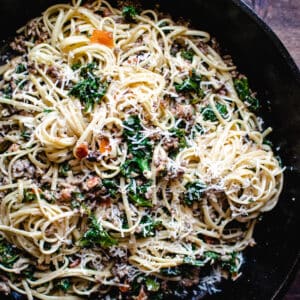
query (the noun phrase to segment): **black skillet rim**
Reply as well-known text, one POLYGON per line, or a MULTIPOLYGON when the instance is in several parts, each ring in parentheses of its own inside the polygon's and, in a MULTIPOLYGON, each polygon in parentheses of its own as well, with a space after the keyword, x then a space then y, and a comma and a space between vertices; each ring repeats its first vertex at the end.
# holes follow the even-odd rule
MULTIPOLYGON (((265 21, 249 6, 242 0, 231 0, 234 5, 247 14, 247 15, 252 21, 256 23, 269 39, 287 64, 297 83, 300 85, 300 70, 289 52, 286 47, 277 35, 265 21)), ((276 300, 282 299, 288 290, 288 289, 294 281, 296 274, 300 267, 300 247, 298 250, 298 254, 296 257, 294 262, 284 280, 274 293, 271 300, 276 300)))

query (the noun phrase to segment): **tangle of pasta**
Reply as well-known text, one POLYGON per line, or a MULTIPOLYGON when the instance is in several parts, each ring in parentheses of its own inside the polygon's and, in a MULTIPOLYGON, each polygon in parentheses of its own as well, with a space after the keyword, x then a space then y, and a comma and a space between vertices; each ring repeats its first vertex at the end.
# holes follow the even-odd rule
POLYGON ((1 107, 0 168, 1 179, 0 230, 2 237, 0 247, 1 291, 8 293, 12 290, 31 299, 83 299, 87 298, 114 299, 163 299, 179 287, 185 296, 185 290, 201 286, 207 268, 224 276, 238 277, 242 260, 241 251, 255 244, 252 235, 256 221, 261 213, 271 210, 276 204, 282 188, 283 179, 282 168, 265 138, 271 130, 262 130, 262 120, 254 114, 259 102, 249 89, 247 79, 237 73, 229 57, 221 57, 208 33, 180 25, 152 10, 139 11, 131 5, 113 9, 105 0, 84 4, 80 1, 69 4, 54 5, 19 31, 11 47, 20 53, 0 67, 0 103, 1 107))

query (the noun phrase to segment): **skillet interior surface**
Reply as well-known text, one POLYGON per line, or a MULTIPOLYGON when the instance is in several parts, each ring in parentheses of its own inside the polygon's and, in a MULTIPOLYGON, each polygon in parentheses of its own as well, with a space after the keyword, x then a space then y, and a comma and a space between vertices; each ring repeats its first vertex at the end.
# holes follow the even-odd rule
MULTIPOLYGON (((217 38, 223 49, 223 54, 230 53, 240 72, 246 74, 250 81, 251 87, 257 92, 262 104, 261 114, 266 124, 273 127, 274 131, 271 138, 286 168, 284 189, 278 205, 272 212, 265 214, 257 226, 254 235, 257 245, 245 251, 245 262, 242 268, 243 275, 235 282, 224 281, 220 286, 221 292, 214 296, 207 296, 207 299, 268 299, 281 298, 295 270, 299 254, 300 242, 298 231, 300 227, 300 206, 299 202, 300 190, 300 131, 300 80, 299 70, 281 43, 264 23, 238 0, 201 0, 177 1, 160 0, 160 9, 171 14, 175 19, 181 17, 191 21, 191 26, 207 31, 217 38)), ((40 15, 41 11, 50 5, 62 1, 48 0, 1 0, 0 5, 1 16, 0 21, 0 39, 6 39, 14 34, 15 30, 24 24, 33 17, 40 15)), ((145 7, 151 7, 158 1, 144 0, 145 7)), ((199 295, 189 295, 187 299, 198 299, 199 295)), ((11 298, 5 298, 1 296, 2 300, 11 298)), ((4 52, 6 47, 1 47, 4 52)))

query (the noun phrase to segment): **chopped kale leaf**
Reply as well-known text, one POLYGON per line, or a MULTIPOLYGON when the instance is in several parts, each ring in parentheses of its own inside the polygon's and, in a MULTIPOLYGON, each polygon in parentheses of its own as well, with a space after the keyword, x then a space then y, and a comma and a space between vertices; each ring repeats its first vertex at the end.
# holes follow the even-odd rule
POLYGON ((55 110, 49 109, 44 109, 43 112, 47 114, 52 112, 55 110))
POLYGON ((68 291, 71 286, 71 284, 70 279, 66 278, 63 278, 65 279, 61 279, 57 284, 57 287, 61 290, 65 292, 68 291))
POLYGON ((232 274, 236 274, 238 271, 238 263, 237 252, 232 252, 230 255, 230 259, 227 261, 222 261, 221 264, 222 268, 223 268, 228 271, 232 274))
POLYGON ((31 133, 27 131, 26 132, 25 130, 21 132, 21 137, 26 141, 28 141, 30 139, 31 135, 31 133))
MULTIPOLYGON (((207 107, 202 108, 201 112, 203 117, 204 121, 208 121, 208 120, 212 122, 216 122, 218 120, 216 115, 214 111, 213 110, 209 104, 207 107)), ((216 108, 220 114, 223 118, 227 118, 226 117, 228 113, 226 106, 222 104, 218 103, 216 103, 216 108)))
POLYGON ((23 64, 18 64, 15 70, 15 71, 17 74, 22 73, 26 71, 27 71, 27 69, 25 65, 23 64))
POLYGON ((17 248, 16 248, 5 240, 3 237, 0 237, 0 263, 6 267, 12 267, 14 263, 15 262, 16 262, 19 257, 19 254, 17 248))
POLYGON ((212 251, 206 251, 205 253, 204 251, 204 256, 211 259, 216 260, 220 259, 220 254, 217 253, 212 251))
POLYGON ((25 191, 24 189, 23 202, 29 202, 33 201, 37 199, 37 197, 34 191, 35 190, 30 189, 28 190, 27 188, 25 191))
POLYGON ((160 221, 155 221, 149 216, 146 215, 142 217, 140 225, 141 229, 141 232, 136 236, 145 238, 148 237, 154 237, 156 233, 156 229, 161 226, 162 222, 160 221))
POLYGON ((128 195, 130 200, 138 206, 145 207, 151 207, 153 206, 151 202, 145 198, 145 194, 151 186, 153 182, 149 181, 143 184, 138 185, 134 179, 131 179, 130 186, 129 184, 128 191, 128 195))
POLYGON ((138 14, 137 10, 134 6, 130 5, 126 6, 124 6, 122 12, 122 14, 124 18, 127 22, 134 22, 136 18, 136 17, 138 14))
POLYGON ((201 267, 205 265, 205 263, 203 261, 194 259, 194 258, 187 256, 185 256, 183 260, 183 263, 189 265, 195 266, 197 267, 201 267))
POLYGON ((151 292, 155 292, 159 291, 160 287, 159 281, 158 283, 155 279, 148 277, 147 277, 145 281, 146 286, 147 290, 151 292))
POLYGON ((255 112, 256 111, 260 108, 259 100, 251 95, 251 92, 249 87, 248 80, 246 77, 242 77, 244 78, 236 79, 234 81, 234 86, 240 99, 247 104, 248 104, 250 110, 255 112))
POLYGON ((193 139, 195 138, 197 134, 203 135, 205 132, 203 128, 200 124, 197 123, 192 127, 191 132, 191 138, 193 139))
POLYGON ((59 175, 63 177, 67 177, 68 174, 68 170, 69 172, 71 168, 70 167, 69 163, 66 161, 59 165, 59 169, 58 171, 59 175))
POLYGON ((172 128, 170 131, 173 137, 174 136, 178 138, 179 149, 183 149, 187 147, 187 142, 185 137, 186 135, 186 131, 184 129, 180 128, 172 128))
POLYGON ((13 88, 12 88, 11 84, 7 84, 3 89, 2 93, 3 93, 4 98, 9 99, 13 98, 12 97, 13 92, 13 88))
POLYGON ((206 185, 202 183, 203 182, 196 180, 198 181, 191 182, 185 185, 186 191, 185 190, 184 200, 187 205, 191 205, 194 203, 192 202, 198 201, 201 199, 203 192, 206 188, 206 185))
POLYGON ((29 265, 25 270, 21 270, 23 271, 21 272, 24 277, 24 278, 32 280, 34 279, 34 274, 36 270, 36 267, 33 265, 29 265))
POLYGON ((81 64, 80 62, 75 62, 74 65, 73 63, 71 67, 73 71, 80 69, 82 65, 81 64))
POLYGON ((187 60, 192 61, 195 54, 194 51, 190 50, 185 50, 181 51, 181 56, 187 60))
POLYGON ((177 84, 176 82, 175 86, 176 92, 180 93, 184 93, 191 92, 195 93, 201 98, 203 98, 205 95, 204 91, 200 88, 200 83, 202 79, 202 75, 198 75, 193 71, 191 76, 185 79, 181 84, 177 84))
POLYGON ((266 138, 263 140, 263 144, 266 145, 267 145, 272 148, 273 146, 272 140, 271 142, 270 140, 266 138))
POLYGON ((117 240, 110 236, 110 235, 107 231, 103 229, 102 225, 99 223, 94 215, 90 215, 89 220, 89 228, 84 234, 80 241, 80 245, 83 247, 88 248, 98 246, 100 246, 104 248, 107 248, 118 244, 117 240))
POLYGON ((133 159, 127 159, 121 167, 121 174, 126 177, 130 177, 134 175, 142 174, 142 176, 145 172, 150 170, 150 162, 152 158, 153 146, 150 140, 142 134, 142 129, 141 122, 138 116, 129 116, 129 118, 123 122, 124 127, 123 136, 128 146, 128 152, 132 155, 133 159))
POLYGON ((102 182, 103 186, 107 189, 110 196, 115 198, 118 192, 118 186, 116 182, 114 181, 116 180, 107 179, 103 179, 102 182))
POLYGON ((80 81, 72 87, 68 94, 78 98, 85 106, 85 112, 91 112, 96 104, 100 102, 106 93, 108 86, 108 81, 101 81, 99 77, 97 77, 93 72, 96 68, 96 63, 91 63, 81 69, 80 76, 82 77, 80 81))

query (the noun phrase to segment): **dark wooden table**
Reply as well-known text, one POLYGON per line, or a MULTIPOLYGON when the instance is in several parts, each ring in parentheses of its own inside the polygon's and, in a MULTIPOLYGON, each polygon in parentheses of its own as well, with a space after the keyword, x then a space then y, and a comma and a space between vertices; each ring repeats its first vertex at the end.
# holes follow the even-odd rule
POLYGON ((247 4, 255 10, 261 17, 274 31, 279 37, 291 54, 300 69, 300 0, 244 0, 247 4))
MULTIPOLYGON (((255 10, 260 16, 274 31, 279 37, 288 50, 300 69, 300 0, 244 0, 247 4, 255 10)), ((285 300, 300 300, 300 270, 284 299, 285 300)))

